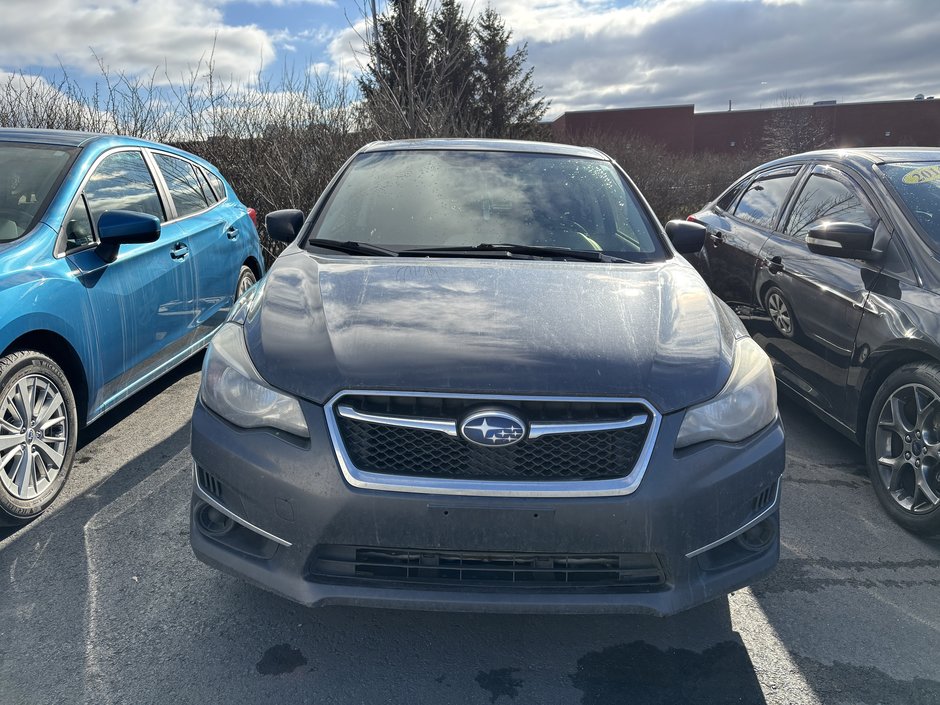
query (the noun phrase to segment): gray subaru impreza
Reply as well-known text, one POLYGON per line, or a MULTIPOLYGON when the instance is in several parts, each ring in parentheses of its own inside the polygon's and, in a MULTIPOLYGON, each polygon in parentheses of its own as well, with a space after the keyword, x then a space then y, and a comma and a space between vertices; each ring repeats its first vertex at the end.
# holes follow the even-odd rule
POLYGON ((191 507, 191 546, 200 560, 299 602, 450 610, 675 613, 747 585, 774 568, 779 556, 778 512, 785 446, 770 361, 681 255, 701 248, 705 230, 695 222, 671 221, 663 230, 627 175, 609 157, 595 150, 554 144, 479 140, 377 142, 361 149, 343 167, 309 214, 281 210, 266 217, 268 234, 289 244, 262 282, 241 299, 209 347, 192 425, 194 491, 191 507))

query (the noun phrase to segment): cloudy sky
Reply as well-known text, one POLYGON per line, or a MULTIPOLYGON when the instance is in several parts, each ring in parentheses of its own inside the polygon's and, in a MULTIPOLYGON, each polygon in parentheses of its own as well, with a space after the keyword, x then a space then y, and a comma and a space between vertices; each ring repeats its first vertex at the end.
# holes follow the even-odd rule
MULTIPOLYGON (((919 93, 940 95, 940 4, 933 0, 568 0, 490 0, 514 32, 514 40, 527 43, 536 79, 552 102, 550 118, 572 109, 694 103, 700 111, 727 109, 729 98, 737 109, 771 105, 785 93, 809 101, 825 99, 848 101, 910 98, 919 93)), ((115 71, 182 75, 213 49, 218 72, 250 83, 260 69, 278 72, 286 61, 297 66, 316 65, 318 70, 356 72, 356 36, 351 26, 361 18, 359 2, 338 0, 3 0, 0 72, 52 73, 63 65, 71 74, 93 79, 99 60, 115 71)), ((486 0, 466 1, 465 7, 481 10, 486 0)))

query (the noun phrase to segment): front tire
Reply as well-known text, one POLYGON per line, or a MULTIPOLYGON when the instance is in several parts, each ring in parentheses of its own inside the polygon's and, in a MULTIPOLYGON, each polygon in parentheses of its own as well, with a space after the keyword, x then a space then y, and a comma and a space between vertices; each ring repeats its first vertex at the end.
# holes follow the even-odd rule
POLYGON ((77 441, 77 414, 73 392, 63 371, 52 359, 36 351, 19 351, 0 358, 0 525, 20 525, 35 519, 49 506, 64 486, 72 465, 77 441))
POLYGON ((921 535, 940 534, 940 366, 932 363, 912 363, 901 367, 887 378, 874 398, 867 423, 865 447, 869 474, 875 493, 886 512, 905 529, 921 535))

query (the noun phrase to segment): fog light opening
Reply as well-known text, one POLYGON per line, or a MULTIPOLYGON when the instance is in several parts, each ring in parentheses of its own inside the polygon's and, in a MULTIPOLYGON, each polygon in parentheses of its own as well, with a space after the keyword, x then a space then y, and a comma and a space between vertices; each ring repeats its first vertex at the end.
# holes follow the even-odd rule
POLYGON ((775 536, 776 530, 774 522, 769 519, 765 519, 741 534, 736 539, 737 543, 742 547, 750 551, 757 552, 764 550, 770 545, 775 536))
POLYGON ((225 535, 234 528, 235 522, 229 517, 210 505, 205 505, 198 510, 197 517, 198 524, 203 532, 208 535, 216 537, 225 535))

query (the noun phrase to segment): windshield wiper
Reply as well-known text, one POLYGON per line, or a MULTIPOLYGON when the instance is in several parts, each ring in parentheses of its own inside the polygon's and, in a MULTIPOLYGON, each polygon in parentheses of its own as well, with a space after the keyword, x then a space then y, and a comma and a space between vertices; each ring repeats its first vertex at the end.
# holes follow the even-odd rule
POLYGON ((394 256, 399 256, 397 251, 366 243, 354 241, 340 241, 336 240, 311 238, 308 242, 309 245, 325 249, 338 251, 350 254, 365 255, 394 256))
POLYGON ((482 243, 477 245, 471 245, 403 250, 399 254, 405 256, 426 256, 482 252, 503 252, 511 254, 529 255, 534 257, 561 258, 600 262, 628 262, 628 260, 606 254, 600 251, 590 251, 574 250, 561 247, 507 243, 482 243))

